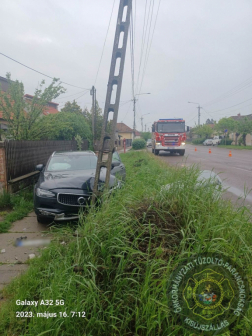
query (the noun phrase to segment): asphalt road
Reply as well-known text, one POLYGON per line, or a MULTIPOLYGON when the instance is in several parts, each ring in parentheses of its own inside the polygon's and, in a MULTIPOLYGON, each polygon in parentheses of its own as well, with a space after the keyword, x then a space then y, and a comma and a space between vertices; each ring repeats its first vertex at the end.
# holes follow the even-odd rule
POLYGON ((159 158, 172 165, 179 166, 189 166, 193 164, 198 165, 201 170, 212 170, 219 175, 223 182, 224 187, 229 189, 228 190, 223 197, 230 199, 235 202, 238 200, 239 205, 243 200, 244 194, 244 190, 251 191, 247 196, 245 202, 246 205, 252 205, 252 151, 248 150, 231 150, 232 157, 229 157, 229 149, 223 148, 219 148, 216 146, 196 146, 197 151, 195 151, 195 146, 191 145, 186 145, 185 157, 183 157, 176 154, 171 155, 169 152, 160 151, 159 158), (211 153, 208 152, 211 147, 211 153))

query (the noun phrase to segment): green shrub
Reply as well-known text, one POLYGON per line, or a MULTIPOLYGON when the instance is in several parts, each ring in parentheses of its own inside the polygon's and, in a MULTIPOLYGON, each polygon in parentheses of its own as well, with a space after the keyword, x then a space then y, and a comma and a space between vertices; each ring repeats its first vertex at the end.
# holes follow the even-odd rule
POLYGON ((226 139, 226 141, 225 143, 225 139, 222 139, 220 143, 220 145, 231 145, 233 141, 232 139, 226 139))
POLYGON ((192 143, 196 145, 201 144, 205 141, 205 138, 202 138, 198 139, 194 139, 193 138, 192 143))
POLYGON ((145 148, 146 144, 145 140, 143 139, 135 139, 132 143, 132 148, 136 150, 145 148))

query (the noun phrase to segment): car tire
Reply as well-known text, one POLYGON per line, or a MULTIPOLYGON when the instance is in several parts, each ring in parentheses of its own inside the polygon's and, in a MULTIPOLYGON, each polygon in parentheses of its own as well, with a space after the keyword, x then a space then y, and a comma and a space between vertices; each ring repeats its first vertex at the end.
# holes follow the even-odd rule
POLYGON ((152 147, 152 153, 154 153, 154 149, 152 147))
POLYGON ((156 155, 160 154, 159 153, 159 150, 156 150, 155 148, 154 153, 156 155))
POLYGON ((185 152, 185 150, 180 150, 179 153, 180 156, 184 156, 185 152))
POLYGON ((37 215, 37 222, 41 224, 48 224, 52 223, 52 220, 48 218, 37 215))

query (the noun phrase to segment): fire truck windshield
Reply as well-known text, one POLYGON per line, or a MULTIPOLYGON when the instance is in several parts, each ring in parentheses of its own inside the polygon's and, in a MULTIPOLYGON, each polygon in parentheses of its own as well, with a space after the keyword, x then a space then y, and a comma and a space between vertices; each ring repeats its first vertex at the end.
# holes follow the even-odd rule
POLYGON ((158 121, 157 126, 157 132, 162 133, 170 132, 174 133, 175 132, 180 133, 185 132, 185 122, 169 122, 159 123, 158 121))

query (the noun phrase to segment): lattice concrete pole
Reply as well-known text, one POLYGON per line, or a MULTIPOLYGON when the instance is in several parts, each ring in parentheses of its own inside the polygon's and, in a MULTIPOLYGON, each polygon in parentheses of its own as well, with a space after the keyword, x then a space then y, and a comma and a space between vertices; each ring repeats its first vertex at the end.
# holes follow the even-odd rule
POLYGON ((101 167, 106 167, 107 169, 106 177, 105 182, 105 188, 108 188, 109 185, 112 157, 114 151, 115 143, 115 135, 118 113, 121 90, 127 43, 129 26, 130 22, 130 18, 132 7, 132 0, 120 0, 114 43, 112 56, 110 70, 106 99, 105 103, 103 124, 102 128, 100 145, 94 184, 92 202, 94 202, 96 197, 99 193, 98 192, 98 185, 101 167), (106 162, 102 162, 105 140, 109 139, 109 149, 108 158, 106 162), (113 112, 113 117, 110 132, 107 131, 107 125, 110 112, 113 112), (111 103, 111 99, 113 87, 114 85, 117 89, 116 94, 115 103, 111 103), (119 57, 120 59, 120 64, 119 71, 118 75, 115 75, 116 62, 119 57), (123 31, 123 43, 121 48, 119 48, 120 35, 123 31), (125 7, 127 7, 127 12, 125 21, 122 21, 125 7))

